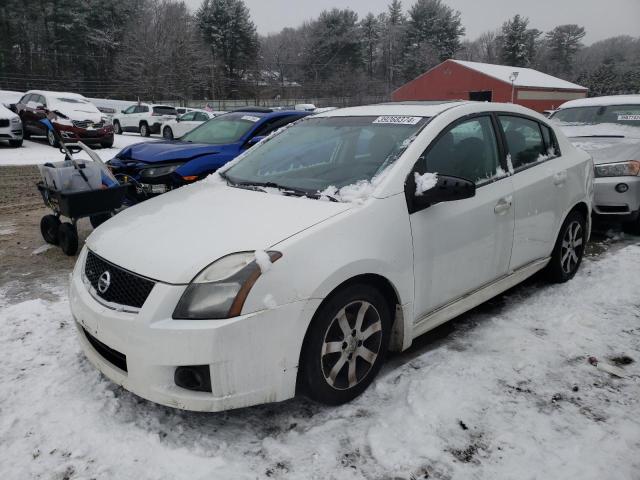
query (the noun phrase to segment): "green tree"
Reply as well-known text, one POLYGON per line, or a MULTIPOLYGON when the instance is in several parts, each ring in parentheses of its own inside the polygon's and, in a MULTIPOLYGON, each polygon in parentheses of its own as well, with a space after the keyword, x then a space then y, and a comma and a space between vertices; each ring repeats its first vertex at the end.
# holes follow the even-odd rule
POLYGON ((461 37, 466 32, 461 23, 460 12, 452 9, 440 0, 419 0, 410 8, 407 26, 407 33, 404 71, 407 78, 412 78, 439 62, 453 57, 461 47, 461 37))
POLYGON ((374 76, 375 68, 375 64, 377 56, 381 34, 381 26, 379 21, 371 12, 361 21, 360 26, 364 44, 366 67, 367 65, 367 73, 370 79, 374 76))
POLYGON ((558 26, 546 34, 547 47, 549 50, 549 54, 552 66, 556 73, 568 74, 572 71, 575 58, 582 45, 581 41, 584 37, 586 33, 584 28, 575 24, 567 24, 558 26))
POLYGON ((518 14, 511 19, 507 21, 503 24, 500 38, 501 46, 501 62, 507 65, 519 67, 527 67, 535 60, 537 45, 537 41, 542 32, 536 29, 528 29, 529 19, 518 14))
POLYGON ((255 66, 258 50, 258 38, 255 25, 251 20, 249 10, 242 0, 204 0, 196 15, 198 23, 204 42, 210 50, 212 59, 212 86, 217 90, 219 94, 226 95, 236 91, 240 83, 239 81, 248 68, 255 66))

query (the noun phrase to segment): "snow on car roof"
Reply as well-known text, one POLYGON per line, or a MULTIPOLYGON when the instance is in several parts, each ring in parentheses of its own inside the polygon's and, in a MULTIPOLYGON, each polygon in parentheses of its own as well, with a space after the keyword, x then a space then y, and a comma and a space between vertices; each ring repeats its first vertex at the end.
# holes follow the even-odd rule
POLYGON ((442 102, 408 102, 388 103, 345 108, 319 113, 313 116, 316 117, 351 116, 413 116, 432 117, 444 111, 459 105, 465 104, 470 102, 460 102, 444 101, 442 102))
POLYGON ((615 95, 611 96, 606 96, 589 98, 572 100, 564 103, 558 108, 560 109, 578 107, 598 106, 619 105, 640 105, 640 95, 615 95))
POLYGON ((56 91, 36 90, 30 90, 26 93, 32 94, 36 94, 41 95, 47 97, 62 97, 75 98, 84 100, 88 100, 87 98, 80 94, 69 92, 56 91))
POLYGON ((546 88, 581 90, 588 90, 587 88, 529 68, 516 67, 458 60, 449 60, 461 65, 507 83, 511 85, 511 74, 517 71, 518 75, 514 82, 514 86, 521 87, 546 88))

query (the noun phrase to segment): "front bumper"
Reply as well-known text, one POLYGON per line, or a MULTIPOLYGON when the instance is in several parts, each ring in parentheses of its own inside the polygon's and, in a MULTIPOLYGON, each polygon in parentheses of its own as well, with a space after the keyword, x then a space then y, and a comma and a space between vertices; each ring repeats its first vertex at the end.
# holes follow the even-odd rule
POLYGON ((65 143, 71 143, 81 141, 86 144, 108 143, 114 139, 113 125, 108 125, 98 129, 87 129, 73 126, 54 124, 55 127, 61 136, 65 143))
POLYGON ((189 410, 213 412, 284 400, 294 396, 300 350, 306 329, 321 300, 301 301, 227 320, 206 320, 202 321, 172 320, 171 315, 185 287, 157 283, 138 314, 114 310, 97 302, 86 287, 80 273, 84 255, 81 255, 71 280, 70 303, 82 348, 89 361, 108 378, 139 396, 163 405, 189 410), (176 366, 210 365, 212 392, 196 392, 179 387, 173 382, 176 366), (110 361, 91 344, 83 329, 104 345, 126 357, 127 372, 110 361))
POLYGON ((21 140, 23 137, 23 133, 22 124, 11 124, 6 127, 0 127, 0 140, 21 140))
POLYGON ((630 177, 598 177, 594 179, 594 213, 599 219, 618 222, 633 222, 637 220, 640 215, 640 177, 630 177), (616 191, 616 185, 624 184, 629 188, 623 193, 616 191))

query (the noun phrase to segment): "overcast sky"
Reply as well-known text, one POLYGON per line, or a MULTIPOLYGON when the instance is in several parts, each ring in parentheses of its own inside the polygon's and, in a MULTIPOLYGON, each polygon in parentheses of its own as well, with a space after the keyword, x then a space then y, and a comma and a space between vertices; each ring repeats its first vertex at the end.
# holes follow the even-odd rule
MULTIPOLYGON (((447 4, 461 12, 463 24, 467 30, 467 37, 473 39, 486 30, 498 28, 503 21, 517 13, 529 17, 531 26, 546 31, 559 24, 576 23, 585 27, 587 34, 584 41, 588 44, 614 35, 626 34, 640 37, 640 0, 444 0, 447 4)), ((389 0, 351 0, 347 2, 338 0, 244 0, 251 12, 252 18, 261 34, 278 32, 285 27, 296 27, 304 21, 315 17, 324 9, 349 7, 358 13, 360 18, 370 11, 376 14, 385 10, 389 0)), ((187 4, 195 10, 203 0, 185 0, 187 4)), ((414 3, 414 0, 403 0, 405 9, 414 3)))

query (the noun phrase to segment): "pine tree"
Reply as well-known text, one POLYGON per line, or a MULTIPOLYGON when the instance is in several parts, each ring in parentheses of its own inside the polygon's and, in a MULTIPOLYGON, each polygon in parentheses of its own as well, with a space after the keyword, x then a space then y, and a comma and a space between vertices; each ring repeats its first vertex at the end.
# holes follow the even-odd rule
POLYGON ((375 70, 375 64, 381 32, 380 33, 381 28, 379 20, 370 12, 361 22, 360 24, 364 45, 367 68, 367 73, 370 79, 373 77, 375 70))
POLYGON ((584 37, 586 33, 584 28, 574 24, 567 24, 558 26, 546 34, 547 45, 555 72, 567 74, 572 70, 575 58, 579 50, 582 46, 581 41, 584 37))
POLYGON ((402 9, 402 4, 400 0, 394 0, 388 5, 387 11, 379 16, 379 21, 382 26, 381 46, 382 54, 381 64, 387 87, 387 92, 389 92, 395 87, 398 82, 396 81, 402 68, 401 64, 403 59, 406 42, 406 17, 402 9))
POLYGON ((418 0, 409 11, 407 35, 407 50, 405 54, 405 74, 407 78, 412 78, 439 62, 453 57, 461 46, 461 38, 466 29, 462 26, 460 12, 454 10, 439 0, 418 0))
POLYGON ((243 0, 204 0, 196 15, 198 23, 204 42, 210 50, 213 64, 213 86, 217 88, 220 94, 225 95, 237 89, 244 72, 255 65, 258 49, 258 39, 255 25, 251 20, 249 11, 243 0))
POLYGON ((503 24, 500 39, 502 45, 501 60, 506 65, 518 67, 528 67, 535 59, 538 37, 543 33, 536 29, 528 29, 529 19, 518 14, 514 18, 507 21, 503 24))

